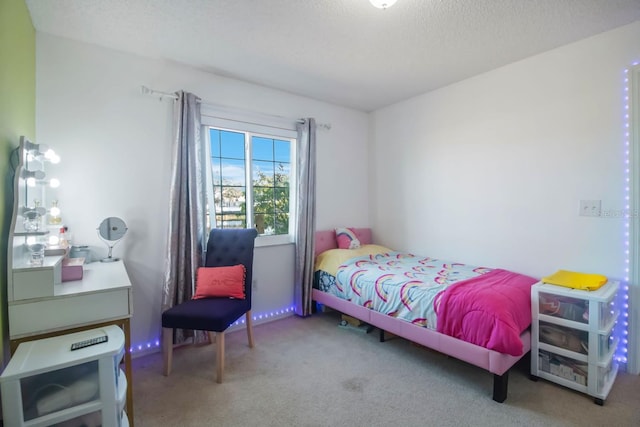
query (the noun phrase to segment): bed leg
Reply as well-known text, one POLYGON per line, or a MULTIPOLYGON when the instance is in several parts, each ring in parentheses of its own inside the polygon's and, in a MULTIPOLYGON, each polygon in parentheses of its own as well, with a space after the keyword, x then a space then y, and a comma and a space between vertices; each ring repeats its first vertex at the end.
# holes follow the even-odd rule
POLYGON ((385 343, 385 338, 384 333, 385 333, 383 329, 379 329, 379 342, 383 343, 384 341, 385 343))
POLYGON ((493 400, 499 403, 503 403, 506 399, 507 395, 508 383, 508 376, 509 372, 508 371, 501 375, 494 374, 493 396, 493 400))

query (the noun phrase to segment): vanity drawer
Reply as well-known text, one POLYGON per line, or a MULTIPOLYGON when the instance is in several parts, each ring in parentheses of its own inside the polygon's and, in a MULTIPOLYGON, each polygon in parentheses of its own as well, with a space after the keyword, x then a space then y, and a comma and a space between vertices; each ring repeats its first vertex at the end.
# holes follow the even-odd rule
POLYGON ((130 317, 130 288, 124 288, 107 291, 84 294, 77 294, 61 297, 24 303, 14 303, 9 305, 8 310, 9 319, 10 339, 17 339, 31 335, 43 333, 116 319, 130 317))
POLYGON ((12 296, 13 300, 25 300, 34 298, 51 297, 55 295, 54 286, 61 283, 62 261, 62 256, 45 257, 45 261, 42 266, 30 266, 26 264, 20 265, 14 265, 12 277, 12 296))

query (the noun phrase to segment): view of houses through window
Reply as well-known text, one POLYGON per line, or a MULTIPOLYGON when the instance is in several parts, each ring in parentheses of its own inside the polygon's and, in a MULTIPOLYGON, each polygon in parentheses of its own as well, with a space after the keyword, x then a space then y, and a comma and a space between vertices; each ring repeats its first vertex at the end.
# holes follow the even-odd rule
POLYGON ((209 132, 214 218, 210 216, 211 202, 208 203, 208 227, 214 226, 218 228, 257 228, 259 235, 290 235, 290 225, 292 201, 292 152, 296 140, 269 135, 257 134, 252 132, 209 127, 209 132))

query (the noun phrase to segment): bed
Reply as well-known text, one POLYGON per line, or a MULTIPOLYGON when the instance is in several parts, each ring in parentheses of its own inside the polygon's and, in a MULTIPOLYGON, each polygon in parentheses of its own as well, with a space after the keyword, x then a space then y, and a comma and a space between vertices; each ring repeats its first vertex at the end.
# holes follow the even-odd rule
POLYGON ((361 245, 357 249, 338 249, 335 230, 319 231, 315 233, 315 253, 316 259, 312 297, 315 302, 336 310, 372 326, 479 367, 493 374, 493 400, 503 403, 507 396, 509 368, 530 352, 530 288, 538 279, 505 270, 471 266, 396 251, 371 243, 371 230, 367 228, 350 229, 361 245))

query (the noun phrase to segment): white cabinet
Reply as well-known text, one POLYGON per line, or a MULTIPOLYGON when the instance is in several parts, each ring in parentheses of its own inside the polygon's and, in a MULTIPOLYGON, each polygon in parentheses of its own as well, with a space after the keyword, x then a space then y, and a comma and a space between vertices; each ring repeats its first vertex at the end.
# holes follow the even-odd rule
POLYGON ((606 285, 595 291, 586 291, 546 284, 539 282, 532 286, 532 322, 531 373, 533 378, 539 377, 593 396, 596 403, 602 405, 612 387, 618 368, 614 356, 618 342, 613 330, 620 312, 614 309, 614 300, 620 284, 616 281, 609 281, 606 285))
POLYGON ((4 425, 19 427, 40 427, 51 426, 78 427, 90 425, 109 427, 120 427, 129 425, 125 408, 127 385, 126 377, 120 366, 124 353, 124 333, 118 326, 111 326, 21 343, 0 378, 4 425), (71 351, 72 343, 89 340, 102 336, 108 336, 108 341, 71 351))

